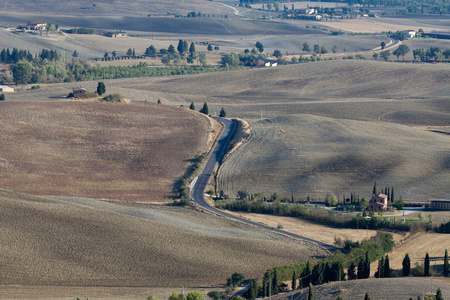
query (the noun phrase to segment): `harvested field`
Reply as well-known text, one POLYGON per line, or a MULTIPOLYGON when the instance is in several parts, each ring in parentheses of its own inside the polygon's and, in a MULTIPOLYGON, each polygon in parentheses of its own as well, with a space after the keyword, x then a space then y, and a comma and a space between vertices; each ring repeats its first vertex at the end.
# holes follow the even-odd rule
POLYGON ((118 104, 74 101, 55 101, 51 102, 5 102, 0 105, 0 121, 3 125, 2 140, 0 147, 0 179, 2 188, 39 195, 68 196, 144 202, 155 201, 166 201, 173 195, 172 190, 175 181, 183 175, 191 160, 209 149, 208 141, 211 130, 210 121, 202 115, 183 109, 149 103, 118 104))
MULTIPOLYGON (((221 18, 217 17, 193 18, 148 17, 144 16, 107 16, 101 17, 64 15, 66 16, 43 14, 38 18, 50 23, 58 24, 63 27, 78 27, 82 24, 83 27, 96 29, 129 31, 138 31, 154 33, 175 34, 179 35, 184 34, 219 35, 255 35, 263 33, 268 35, 283 34, 317 34, 322 31, 301 27, 296 24, 277 22, 275 21, 249 20, 237 17, 221 18)), ((37 19, 36 15, 26 14, 8 14, 4 13, 0 15, 4 23, 21 24, 25 24, 31 19, 37 19)))
POLYGON ((430 257, 430 265, 438 274, 442 274, 442 268, 445 251, 446 249, 450 250, 450 239, 448 234, 428 233, 423 234, 419 234, 411 237, 403 243, 396 247, 389 255, 390 267, 394 269, 401 270, 402 268, 402 262, 407 252, 408 253, 411 261, 411 267, 414 267, 416 262, 423 264, 426 253, 428 252, 430 257))
MULTIPOLYGON (((335 20, 332 22, 315 22, 310 21, 307 23, 311 26, 317 26, 323 28, 328 28, 332 30, 340 30, 352 33, 378 33, 392 31, 414 30, 417 31, 421 28, 426 32, 430 32, 434 30, 440 31, 444 31, 448 29, 450 22, 450 18, 447 16, 425 16, 409 15, 405 17, 399 16, 385 16, 374 18, 347 19, 335 20)), ((302 24, 306 24, 304 20, 302 24)))
MULTIPOLYGON (((276 228, 280 225, 282 225, 284 230, 326 243, 333 245, 335 241, 335 237, 344 240, 348 239, 354 241, 361 241, 375 236, 377 232, 376 230, 369 230, 363 229, 359 230, 340 228, 324 225, 320 223, 298 218, 273 215, 239 212, 228 212, 230 213, 260 223, 276 228)), ((405 235, 393 233, 394 239, 396 243, 403 239, 405 235)))
POLYGON ((0 190, 1 250, 2 273, 0 283, 4 285, 39 285, 125 287, 178 287, 182 285, 190 287, 224 285, 227 277, 238 270, 250 278, 260 276, 267 268, 277 265, 288 264, 326 254, 322 250, 308 243, 297 241, 194 210, 184 208, 149 205, 124 205, 80 198, 53 198, 32 196, 0 190))
POLYGON ((120 0, 113 1, 101 0, 95 1, 95 5, 90 1, 85 0, 77 1, 66 1, 62 4, 55 5, 55 1, 51 0, 42 0, 38 2, 19 0, 4 0, 0 7, 0 11, 12 13, 11 12, 24 14, 28 13, 42 16, 46 14, 53 15, 64 15, 71 16, 75 15, 82 16, 93 16, 132 15, 153 14, 167 15, 169 11, 184 15, 193 10, 204 13, 227 14, 232 14, 233 10, 213 2, 209 2, 198 0, 179 1, 173 0, 138 0, 131 2, 120 0))
MULTIPOLYGON (((341 283, 335 282, 313 287, 314 299, 334 300, 339 296, 345 299, 364 299, 366 292, 373 299, 407 299, 411 298, 415 299, 419 296, 427 295, 430 293, 436 294, 436 290, 440 287, 445 299, 450 295, 450 279, 438 278, 432 278, 409 277, 405 278, 393 278, 369 279, 346 281, 341 283)), ((299 292, 297 291, 272 296, 273 300, 292 299, 308 299, 308 287, 299 292)))
POLYGON ((382 185, 395 186, 396 195, 402 195, 405 200, 426 200, 430 198, 444 198, 450 191, 447 184, 450 175, 448 165, 450 137, 403 125, 345 120, 339 120, 315 116, 299 115, 298 116, 280 117, 250 122, 252 134, 249 140, 233 153, 223 165, 218 178, 218 190, 222 189, 232 197, 240 190, 246 190, 251 193, 263 192, 267 195, 277 192, 282 196, 290 197, 291 193, 304 200, 309 195, 316 199, 323 199, 328 192, 340 196, 356 192, 361 196, 369 197, 374 181, 382 185))

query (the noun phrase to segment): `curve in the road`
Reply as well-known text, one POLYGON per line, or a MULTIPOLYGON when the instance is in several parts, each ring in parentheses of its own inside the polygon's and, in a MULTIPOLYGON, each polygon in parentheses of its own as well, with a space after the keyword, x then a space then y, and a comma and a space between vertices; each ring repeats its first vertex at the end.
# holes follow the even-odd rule
POLYGON ((201 173, 194 181, 191 187, 191 197, 195 203, 207 210, 221 216, 236 220, 253 226, 262 229, 281 234, 293 238, 310 242, 315 244, 329 251, 343 250, 335 246, 296 234, 288 232, 262 224, 227 213, 212 206, 207 203, 204 198, 204 192, 212 173, 222 156, 232 136, 235 129, 235 123, 230 120, 225 118, 213 117, 216 120, 224 124, 224 128, 215 145, 201 173))

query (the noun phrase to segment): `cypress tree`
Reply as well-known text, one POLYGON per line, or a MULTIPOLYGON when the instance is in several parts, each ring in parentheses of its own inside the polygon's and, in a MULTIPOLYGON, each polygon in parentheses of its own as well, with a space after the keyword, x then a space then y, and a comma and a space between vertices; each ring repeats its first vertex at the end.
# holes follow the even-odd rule
POLYGON ((446 248, 445 253, 444 260, 444 264, 443 269, 444 267, 443 274, 446 278, 447 277, 449 272, 449 262, 448 255, 448 251, 446 248))
POLYGON ((370 300, 370 297, 368 293, 366 293, 365 296, 364 300, 370 300))
POLYGON ((392 204, 394 201, 394 187, 392 187, 391 192, 391 197, 390 197, 392 204))
POLYGON ((207 115, 209 114, 209 109, 207 103, 205 102, 202 108, 201 110, 200 108, 200 112, 207 115))
POLYGON ((314 300, 312 288, 311 282, 309 285, 309 289, 308 300, 314 300))
POLYGON ((302 286, 299 288, 304 288, 302 287, 309 284, 311 280, 311 276, 308 276, 312 273, 310 263, 308 260, 305 268, 302 273, 301 277, 307 277, 302 280, 302 286))
POLYGON ((365 269, 365 278, 369 278, 370 276, 370 263, 368 251, 366 251, 365 269))
POLYGON ((430 276, 430 260, 428 252, 427 252, 425 257, 424 268, 424 276, 430 276))
POLYGON ((388 255, 386 255, 384 263, 384 277, 390 277, 391 271, 389 262, 389 258, 388 255))
POLYGON ((404 259, 402 263, 402 275, 405 276, 409 276, 410 274, 410 260, 409 255, 410 254, 406 253, 404 259))
POLYGON ((295 290, 297 286, 297 280, 295 271, 293 271, 292 281, 292 285, 291 283, 292 290, 295 290))
POLYGON ((279 286, 280 282, 277 270, 276 271, 275 269, 273 278, 272 283, 272 292, 273 296, 274 294, 278 294, 279 290, 279 286))
POLYGON ((195 106, 193 102, 192 101, 189 108, 192 110, 195 110, 195 106))
POLYGON ((363 259, 361 259, 358 264, 357 277, 359 279, 364 279, 365 277, 365 263, 363 259))
POLYGON ((375 181, 373 189, 373 194, 376 195, 377 193, 377 186, 375 181))
POLYGON ((378 264, 378 268, 376 273, 375 274, 375 278, 383 278, 384 276, 384 257, 383 257, 379 260, 378 264))
POLYGON ((355 269, 356 267, 354 263, 352 262, 349 268, 348 269, 348 275, 347 273, 348 280, 352 280, 356 279, 356 274, 355 269))

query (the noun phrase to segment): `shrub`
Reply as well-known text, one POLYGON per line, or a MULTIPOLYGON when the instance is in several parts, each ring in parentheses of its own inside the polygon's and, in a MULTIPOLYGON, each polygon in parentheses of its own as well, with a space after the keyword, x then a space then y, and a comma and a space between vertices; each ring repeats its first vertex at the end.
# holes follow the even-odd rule
POLYGON ((103 98, 104 101, 113 102, 124 102, 124 100, 123 96, 117 93, 113 93, 115 94, 111 94, 103 98))

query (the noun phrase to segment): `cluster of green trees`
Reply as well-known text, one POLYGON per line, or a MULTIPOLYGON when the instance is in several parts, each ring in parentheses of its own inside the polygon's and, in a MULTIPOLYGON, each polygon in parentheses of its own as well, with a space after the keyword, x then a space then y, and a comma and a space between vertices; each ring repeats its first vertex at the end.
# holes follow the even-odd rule
POLYGON ((228 18, 228 15, 224 14, 226 15, 221 14, 223 15, 208 14, 199 12, 192 11, 187 14, 186 17, 191 18, 199 18, 204 17, 202 18, 209 17, 215 17, 228 18))
POLYGON ((17 64, 11 65, 12 79, 8 73, 1 74, 0 78, 0 82, 5 83, 13 81, 17 84, 53 83, 91 80, 139 77, 163 76, 192 74, 218 71, 221 69, 198 66, 177 66, 171 65, 167 67, 151 67, 145 62, 130 66, 91 66, 85 62, 75 61, 65 64, 60 61, 34 61, 30 62, 21 60, 17 64))
POLYGON ((9 48, 5 49, 3 48, 1 52, 0 53, 0 63, 7 64, 14 64, 18 62, 20 60, 24 60, 29 61, 33 60, 33 56, 29 51, 23 50, 18 50, 17 48, 13 48, 11 52, 9 48))
MULTIPOLYGON (((411 275, 416 276, 431 276, 430 263, 430 259, 428 251, 425 256, 423 265, 416 263, 416 265, 413 269, 411 266, 411 262, 408 252, 405 256, 402 262, 402 269, 400 275, 406 277, 411 275)), ((442 275, 447 277, 449 273, 449 264, 448 251, 446 248, 443 263, 443 270, 442 275)), ((391 275, 392 277, 392 272, 391 275)), ((385 276, 388 277, 390 276, 385 276)))
POLYGON ((419 61, 427 62, 440 61, 449 60, 450 58, 450 51, 449 49, 445 50, 442 50, 438 47, 431 47, 427 49, 422 48, 418 48, 414 50, 413 49, 414 60, 419 61))
POLYGON ((95 34, 95 30, 90 28, 74 28, 65 30, 63 31, 70 34, 95 34))
MULTIPOLYGON (((202 294, 197 291, 193 291, 193 292, 188 293, 186 297, 183 293, 180 294, 174 291, 172 294, 168 299, 169 300, 205 300, 202 294)), ((145 299, 149 300, 160 300, 159 298, 152 296, 150 296, 145 299)))
MULTIPOLYGON (((295 290, 297 288, 304 288, 310 284, 317 285, 332 281, 361 279, 370 277, 370 263, 384 256, 386 249, 393 249, 389 246, 394 242, 391 234, 383 233, 385 236, 377 241, 375 239, 352 244, 354 245, 345 255, 339 251, 334 252, 331 256, 313 261, 301 262, 287 266, 278 266, 265 272, 261 285, 257 285, 253 287, 259 296, 265 297, 276 294, 288 288, 282 281, 291 281, 291 288, 295 290), (383 245, 386 241, 389 245, 383 245), (347 267, 347 272, 344 271, 347 267)), ((246 298, 249 299, 255 299, 247 296, 255 294, 251 287, 246 298)))

